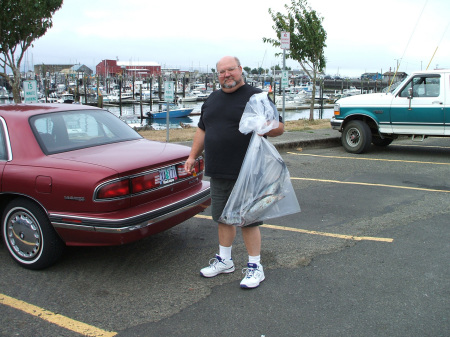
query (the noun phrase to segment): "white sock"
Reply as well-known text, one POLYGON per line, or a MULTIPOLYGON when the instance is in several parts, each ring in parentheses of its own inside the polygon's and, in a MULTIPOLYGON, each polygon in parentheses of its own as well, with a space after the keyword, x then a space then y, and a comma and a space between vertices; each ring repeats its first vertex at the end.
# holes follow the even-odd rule
POLYGON ((259 265, 260 263, 261 258, 260 255, 256 256, 250 256, 249 254, 249 263, 254 263, 259 265))
POLYGON ((228 247, 226 247, 219 245, 219 255, 222 259, 229 260, 231 259, 232 246, 228 247))

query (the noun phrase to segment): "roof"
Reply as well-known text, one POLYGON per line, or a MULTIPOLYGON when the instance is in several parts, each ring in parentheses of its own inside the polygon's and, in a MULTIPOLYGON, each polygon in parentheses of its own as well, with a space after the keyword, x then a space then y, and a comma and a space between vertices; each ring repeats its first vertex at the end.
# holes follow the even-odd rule
POLYGON ((136 66, 160 66, 157 62, 141 61, 117 61, 117 65, 120 66, 131 66, 129 67, 136 66))
POLYGON ((62 111, 84 110, 91 109, 99 109, 94 107, 78 104, 66 104, 62 103, 46 104, 48 103, 25 104, 6 104, 0 106, 0 114, 8 114, 15 115, 18 117, 23 116, 27 116, 27 118, 32 115, 46 113, 62 111))

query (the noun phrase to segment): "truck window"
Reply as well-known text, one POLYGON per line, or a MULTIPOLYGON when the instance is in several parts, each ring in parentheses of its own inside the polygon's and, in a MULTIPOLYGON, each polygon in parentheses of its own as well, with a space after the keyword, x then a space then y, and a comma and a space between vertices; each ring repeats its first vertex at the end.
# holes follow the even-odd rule
POLYGON ((440 76, 419 76, 413 78, 402 90, 399 95, 401 97, 409 97, 409 89, 412 88, 413 97, 438 97, 440 94, 440 76))

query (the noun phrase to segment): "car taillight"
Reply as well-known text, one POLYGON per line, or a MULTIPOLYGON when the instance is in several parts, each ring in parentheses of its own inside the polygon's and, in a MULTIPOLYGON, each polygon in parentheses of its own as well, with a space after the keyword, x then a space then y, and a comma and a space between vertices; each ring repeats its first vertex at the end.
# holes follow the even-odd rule
POLYGON ((153 172, 148 174, 141 176, 136 177, 131 180, 132 189, 132 193, 138 193, 143 191, 152 189, 160 186, 160 176, 159 172, 153 172))
POLYGON ((184 163, 181 163, 177 165, 177 173, 179 178, 183 178, 193 175, 191 176, 196 176, 204 170, 204 162, 203 157, 198 157, 194 164, 194 170, 191 172, 186 172, 184 168, 184 163))
POLYGON ((196 176, 204 170, 204 161, 202 157, 199 157, 194 164, 194 172, 189 173, 184 170, 184 162, 169 166, 138 176, 130 177, 126 179, 105 184, 98 189, 95 195, 95 199, 99 200, 102 199, 108 199, 121 198, 158 188, 162 186, 171 184, 179 179, 186 178, 190 176, 196 176))
POLYGON ((107 199, 121 197, 128 195, 129 195, 130 191, 129 180, 122 180, 120 181, 114 182, 106 185, 100 188, 97 193, 97 198, 100 199, 107 199))

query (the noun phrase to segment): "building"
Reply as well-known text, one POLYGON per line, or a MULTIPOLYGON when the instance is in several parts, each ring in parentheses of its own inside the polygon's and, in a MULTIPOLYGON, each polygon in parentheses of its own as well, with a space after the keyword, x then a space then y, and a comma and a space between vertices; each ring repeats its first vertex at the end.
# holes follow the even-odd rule
POLYGON ((74 66, 74 64, 36 64, 38 65, 34 65, 34 70, 35 74, 39 75, 43 75, 45 76, 47 75, 61 72, 62 70, 70 68, 74 66))
POLYGON ((34 66, 34 71, 36 75, 41 75, 47 76, 51 74, 61 73, 69 74, 76 73, 83 74, 88 76, 92 75, 93 71, 85 65, 77 64, 39 64, 34 66))
POLYGON ((408 76, 408 74, 404 72, 385 72, 383 75, 384 79, 388 78, 389 80, 393 78, 394 76, 400 81, 404 79, 408 76))
POLYGON ((137 61, 129 62, 125 61, 109 60, 102 60, 96 67, 96 75, 104 77, 115 77, 119 75, 138 78, 147 78, 151 76, 157 76, 161 75, 161 66, 155 62, 147 62, 137 61))
POLYGON ((378 73, 365 73, 361 75, 361 79, 364 80, 381 80, 383 79, 383 75, 382 74, 377 72, 378 73))

